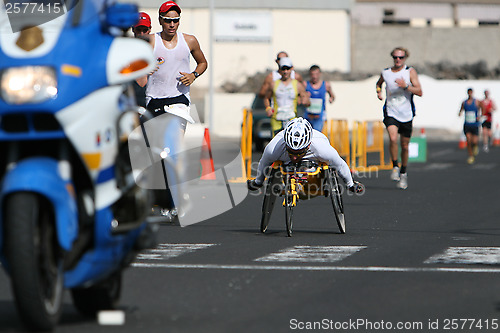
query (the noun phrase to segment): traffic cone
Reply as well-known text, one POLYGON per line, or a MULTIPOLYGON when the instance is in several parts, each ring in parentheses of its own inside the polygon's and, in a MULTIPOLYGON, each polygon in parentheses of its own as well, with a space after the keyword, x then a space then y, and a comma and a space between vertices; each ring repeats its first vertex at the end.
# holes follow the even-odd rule
POLYGON ((421 130, 420 137, 425 138, 426 138, 425 128, 421 128, 421 130))
POLYGON ((459 144, 459 149, 465 149, 467 146, 467 141, 466 137, 464 133, 461 133, 459 144))
POLYGON ((209 132, 208 128, 205 128, 203 143, 201 153, 200 159, 201 169, 201 175, 200 179, 205 180, 214 180, 216 179, 213 160, 212 156, 210 140, 209 132))
POLYGON ((493 134, 493 140, 492 145, 495 146, 500 146, 500 132, 499 123, 498 125, 497 123, 496 128, 493 134))

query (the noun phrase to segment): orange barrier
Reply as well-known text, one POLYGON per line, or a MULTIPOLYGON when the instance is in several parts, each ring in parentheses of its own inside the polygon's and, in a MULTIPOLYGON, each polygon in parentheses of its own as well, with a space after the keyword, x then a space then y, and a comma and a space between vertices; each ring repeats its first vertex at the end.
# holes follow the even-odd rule
POLYGON ((242 174, 244 178, 248 179, 251 175, 252 151, 252 144, 253 140, 252 135, 253 119, 253 115, 251 110, 243 109, 243 120, 241 142, 242 164, 242 174))
POLYGON ((392 169, 392 163, 385 163, 384 144, 384 127, 381 121, 360 122, 358 121, 353 124, 351 139, 351 169, 354 170, 361 171, 367 169, 380 169, 385 170, 392 169), (367 158, 368 153, 379 153, 379 164, 368 165, 367 158))

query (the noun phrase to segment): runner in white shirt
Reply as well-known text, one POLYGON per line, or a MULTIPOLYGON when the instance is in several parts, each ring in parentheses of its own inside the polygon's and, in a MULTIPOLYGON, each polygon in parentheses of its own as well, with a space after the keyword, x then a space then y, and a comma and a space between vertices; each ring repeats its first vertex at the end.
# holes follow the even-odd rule
POLYGON ((159 21, 163 30, 153 35, 149 35, 154 54, 157 60, 157 69, 148 76, 136 81, 141 87, 146 85, 146 108, 151 111, 154 117, 160 116, 166 113, 171 113, 183 119, 181 126, 185 131, 187 122, 194 123, 189 111, 190 101, 190 87, 196 79, 206 71, 208 64, 200 45, 196 37, 179 31, 181 8, 173 1, 167 1, 159 7, 159 21), (191 55, 196 63, 195 69, 191 72, 190 61, 191 55), (175 105, 177 107, 169 107, 175 105))
POLYGON ((413 95, 422 96, 422 91, 416 70, 406 65, 405 60, 409 57, 409 53, 407 49, 401 47, 397 47, 390 53, 395 63, 392 67, 383 70, 376 84, 377 97, 382 101, 382 85, 385 81, 386 101, 384 105, 384 123, 386 126, 390 142, 390 154, 393 165, 393 169, 391 175, 391 179, 398 182, 398 187, 405 190, 408 186, 407 173, 407 168, 409 152, 409 144, 412 132, 412 121, 415 114, 415 109, 413 101, 413 95), (401 154, 401 168, 399 168, 398 161, 398 134, 400 134, 401 154))

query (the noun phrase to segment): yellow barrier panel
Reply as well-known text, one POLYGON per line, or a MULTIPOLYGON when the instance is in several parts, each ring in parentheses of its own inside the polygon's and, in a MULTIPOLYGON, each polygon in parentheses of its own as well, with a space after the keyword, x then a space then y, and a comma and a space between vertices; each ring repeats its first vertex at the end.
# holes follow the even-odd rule
POLYGON ((351 151, 349 141, 349 131, 348 124, 347 120, 330 120, 328 137, 331 145, 336 149, 340 156, 344 158, 349 165, 351 155, 351 151))
POLYGON ((252 111, 245 108, 243 111, 242 134, 240 143, 242 159, 242 177, 234 178, 230 179, 230 182, 244 182, 251 177, 252 151, 252 138, 253 116, 252 111))
POLYGON ((384 128, 382 122, 378 121, 366 122, 358 122, 360 121, 354 123, 352 133, 352 158, 351 169, 359 171, 367 169, 379 169, 386 170, 392 168, 392 163, 385 163, 384 146, 384 128), (379 153, 379 164, 367 165, 367 153, 379 153))
POLYGON ((350 169, 355 170, 361 166, 366 166, 366 147, 364 137, 363 123, 356 120, 353 124, 351 136, 351 160, 350 169))

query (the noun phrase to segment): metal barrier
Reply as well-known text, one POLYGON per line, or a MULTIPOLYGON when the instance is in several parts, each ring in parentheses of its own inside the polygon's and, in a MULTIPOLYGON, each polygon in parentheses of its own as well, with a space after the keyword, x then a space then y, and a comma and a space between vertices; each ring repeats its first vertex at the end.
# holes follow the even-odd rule
POLYGON ((361 171, 368 169, 372 169, 385 170, 392 169, 392 163, 385 163, 384 144, 384 127, 382 122, 378 121, 363 122, 357 121, 353 124, 351 145, 352 149, 351 158, 351 164, 350 166, 352 170, 361 171), (368 153, 379 153, 379 163, 377 164, 368 165, 367 156, 368 153))

